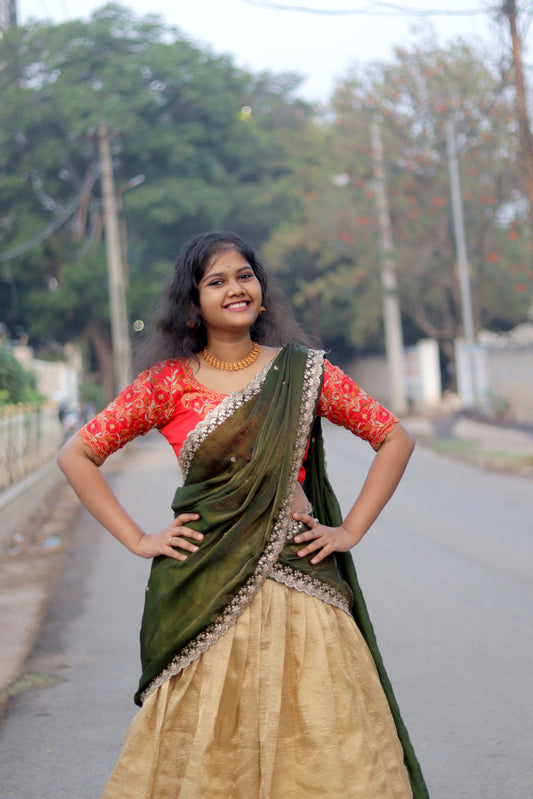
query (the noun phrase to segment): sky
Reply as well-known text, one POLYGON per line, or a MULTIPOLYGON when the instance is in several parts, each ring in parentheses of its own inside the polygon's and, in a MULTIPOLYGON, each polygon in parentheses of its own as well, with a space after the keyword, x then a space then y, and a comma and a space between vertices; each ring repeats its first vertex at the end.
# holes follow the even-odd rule
MULTIPOLYGON (((311 101, 325 102, 331 94, 336 80, 346 74, 354 64, 391 59, 395 46, 407 42, 413 35, 412 26, 431 23, 441 43, 460 36, 493 46, 498 40, 498 29, 488 14, 461 16, 451 14, 435 16, 417 17, 389 13, 376 16, 368 14, 323 14, 265 7, 274 5, 343 11, 389 4, 364 0, 128 0, 120 4, 130 7, 139 17, 152 12, 161 15, 168 24, 176 26, 191 40, 203 46, 207 44, 216 54, 231 53, 237 66, 249 68, 254 72, 266 69, 275 72, 292 71, 307 76, 298 93, 311 101)), ((18 22, 23 24, 31 17, 59 22, 77 18, 88 18, 92 11, 105 5, 104 0, 18 0, 18 22)), ((390 4, 430 11, 445 9, 449 12, 467 9, 481 10, 487 6, 487 0, 396 0, 390 4)))

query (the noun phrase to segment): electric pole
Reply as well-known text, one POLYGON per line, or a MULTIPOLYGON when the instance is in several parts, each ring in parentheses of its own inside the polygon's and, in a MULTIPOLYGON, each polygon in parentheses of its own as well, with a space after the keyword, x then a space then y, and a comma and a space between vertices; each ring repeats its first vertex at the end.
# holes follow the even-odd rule
POLYGON ((17 25, 17 11, 16 0, 0 0, 0 40, 4 32, 8 30, 8 29, 17 25))
MULTIPOLYGON (((517 104, 519 135, 525 168, 527 186, 530 228, 531 235, 533 239, 533 138, 531 132, 527 110, 525 84, 521 54, 521 41, 518 33, 516 0, 505 0, 500 11, 507 17, 510 26, 515 74, 515 81, 517 97, 517 104)), ((529 309, 529 317, 533 320, 533 301, 529 309)))
POLYGON ((470 286, 464 228, 464 224, 459 174, 457 160, 455 132, 452 122, 448 120, 445 125, 447 142, 447 147, 453 220, 457 254, 463 326, 472 388, 474 408, 479 405, 479 397, 475 361, 475 337, 470 286))
POLYGON ((103 201, 108 279, 110 306, 115 393, 119 392, 127 386, 131 380, 131 354, 125 294, 125 284, 118 219, 117 205, 109 140, 107 126, 102 121, 98 128, 99 149, 101 165, 102 197, 103 201))
POLYGON ((370 125, 373 155, 376 201, 380 246, 381 280, 383 295, 383 309, 385 338, 391 407, 398 414, 406 413, 407 407, 404 374, 404 352, 402 327, 395 268, 391 225, 384 171, 383 146, 380 126, 376 121, 370 125))
POLYGON ((529 206, 529 213, 531 233, 533 238, 533 142, 527 110, 525 84, 521 54, 521 44, 517 26, 517 15, 516 0, 507 0, 503 3, 502 11, 509 21, 511 35, 516 88, 519 135, 525 168, 529 206))

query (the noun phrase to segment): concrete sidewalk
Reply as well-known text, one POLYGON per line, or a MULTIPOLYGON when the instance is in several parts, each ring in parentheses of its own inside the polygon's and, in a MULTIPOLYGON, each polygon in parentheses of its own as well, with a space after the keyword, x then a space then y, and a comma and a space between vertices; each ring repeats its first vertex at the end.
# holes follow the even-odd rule
MULTIPOLYGON (((10 696, 27 688, 24 678, 18 679, 25 659, 29 653, 45 611, 48 599, 54 588, 57 573, 68 546, 70 528, 80 508, 79 502, 66 482, 62 481, 49 499, 39 507, 36 517, 27 529, 18 533, 7 552, 0 556, 0 709, 10 696)), ((419 446, 427 447, 446 456, 470 462, 475 465, 517 474, 529 479, 533 477, 533 433, 521 430, 505 428, 461 416, 433 418, 413 417, 405 420, 406 427, 417 437, 419 446)), ((104 468, 110 471, 119 471, 124 458, 129 458, 128 450, 116 454, 104 468)))
MULTIPOLYGON (((48 601, 53 592, 59 570, 69 546, 69 532, 82 507, 68 482, 61 476, 52 492, 43 500, 39 502, 29 524, 24 529, 14 532, 9 542, 3 542, 3 548, 0 554, 0 713, 9 696, 27 688, 25 680, 18 681, 24 662, 29 653, 45 613, 48 601)), ((122 450, 103 468, 109 474, 120 470, 123 459, 129 456, 122 450)))

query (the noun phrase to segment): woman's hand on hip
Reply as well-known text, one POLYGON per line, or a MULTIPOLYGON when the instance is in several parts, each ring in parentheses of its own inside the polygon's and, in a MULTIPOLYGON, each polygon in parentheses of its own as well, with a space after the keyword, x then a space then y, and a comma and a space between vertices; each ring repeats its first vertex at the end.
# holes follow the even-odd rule
POLYGON ((204 535, 186 526, 188 522, 195 521, 200 518, 199 513, 183 513, 178 515, 168 527, 156 534, 144 534, 136 547, 135 554, 147 558, 152 558, 160 555, 164 555, 180 561, 185 561, 189 554, 194 553, 200 548, 193 542, 202 542, 204 535))
POLYGON ((302 558, 311 555, 311 563, 315 565, 334 552, 345 552, 351 549, 357 542, 344 526, 334 527, 323 525, 311 515, 306 513, 293 513, 293 518, 306 524, 310 529, 297 534, 293 539, 296 544, 304 544, 303 548, 296 553, 302 558))

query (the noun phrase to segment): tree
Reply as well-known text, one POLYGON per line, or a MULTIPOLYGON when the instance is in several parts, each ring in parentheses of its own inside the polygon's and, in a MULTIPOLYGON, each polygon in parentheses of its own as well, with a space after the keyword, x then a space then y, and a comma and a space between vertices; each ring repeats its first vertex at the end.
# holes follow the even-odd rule
POLYGON ((0 343, 0 405, 27 402, 34 402, 38 401, 42 398, 36 387, 36 379, 33 373, 23 368, 12 353, 4 346, 0 343))
POLYGON ((179 246, 191 235, 205 229, 234 227, 259 245, 283 216, 287 145, 310 116, 310 106, 293 96, 300 79, 290 75, 253 74, 235 67, 230 58, 198 48, 155 16, 138 19, 124 7, 109 5, 94 13, 88 22, 76 21, 54 26, 37 23, 8 31, 0 43, 0 87, 4 124, 0 124, 0 244, 2 257, 58 220, 74 198, 75 209, 66 222, 40 244, 0 264, 0 275, 8 289, 0 298, 0 315, 15 334, 19 328, 29 332, 34 346, 76 338, 89 344, 103 379, 110 382, 108 315, 97 153, 94 131, 102 119, 114 132, 114 171, 118 190, 137 174, 146 176, 142 185, 121 197, 128 229, 129 301, 131 319, 146 318, 179 246))
POLYGON ((348 176, 344 171, 345 162, 339 152, 339 139, 329 125, 314 119, 307 127, 298 152, 294 153, 292 182, 293 200, 291 211, 284 222, 275 229, 264 249, 267 260, 278 274, 281 285, 291 300, 305 328, 326 348, 335 348, 337 358, 345 358, 356 349, 379 347, 381 311, 379 288, 379 271, 369 266, 368 255, 375 247, 364 226, 356 235, 356 226, 361 220, 343 185, 348 176))
POLYGON ((297 97, 298 78, 292 75, 253 74, 235 67, 230 58, 196 47, 156 17, 138 18, 121 6, 109 5, 94 14, 88 22, 75 21, 56 26, 37 24, 9 30, 0 42, 0 88, 3 113, 0 128, 0 316, 14 333, 27 330, 38 349, 76 338, 84 343, 104 382, 111 373, 106 279, 96 141, 92 133, 102 119, 113 129, 114 169, 128 231, 129 303, 130 321, 147 319, 179 246, 194 233, 207 229, 235 228, 259 248, 288 295, 306 329, 339 357, 382 348, 382 309, 370 125, 377 117, 382 128, 405 339, 409 344, 422 335, 436 337, 450 358, 453 340, 462 330, 443 123, 452 117, 458 136, 465 220, 477 326, 503 330, 523 320, 532 297, 531 238, 526 222, 527 200, 519 153, 513 89, 503 80, 487 54, 460 41, 441 49, 429 36, 399 50, 392 61, 347 73, 321 116, 297 97), (13 258, 1 261, 12 249, 32 239, 39 243, 13 258), (133 177, 143 174, 144 182, 132 191, 121 192, 133 177), (48 225, 58 228, 42 242, 37 237, 48 225))
POLYGON ((532 291, 531 242, 526 222, 526 195, 520 161, 513 96, 486 54, 460 41, 441 49, 431 37, 418 42, 410 49, 398 49, 393 61, 350 72, 338 85, 322 127, 322 149, 310 148, 316 169, 301 159, 300 188, 304 198, 284 224, 274 232, 270 244, 279 259, 291 258, 294 297, 306 296, 308 312, 321 320, 319 330, 341 330, 345 346, 368 349, 381 345, 381 305, 379 281, 379 256, 370 123, 379 120, 385 144, 386 173, 406 343, 422 336, 437 337, 447 357, 453 358, 453 340, 462 333, 459 287, 455 267, 455 244, 452 230, 449 181, 444 124, 451 117, 458 135, 465 221, 477 328, 506 329, 524 319, 532 291), (311 303, 312 296, 320 296, 318 309, 311 303))

